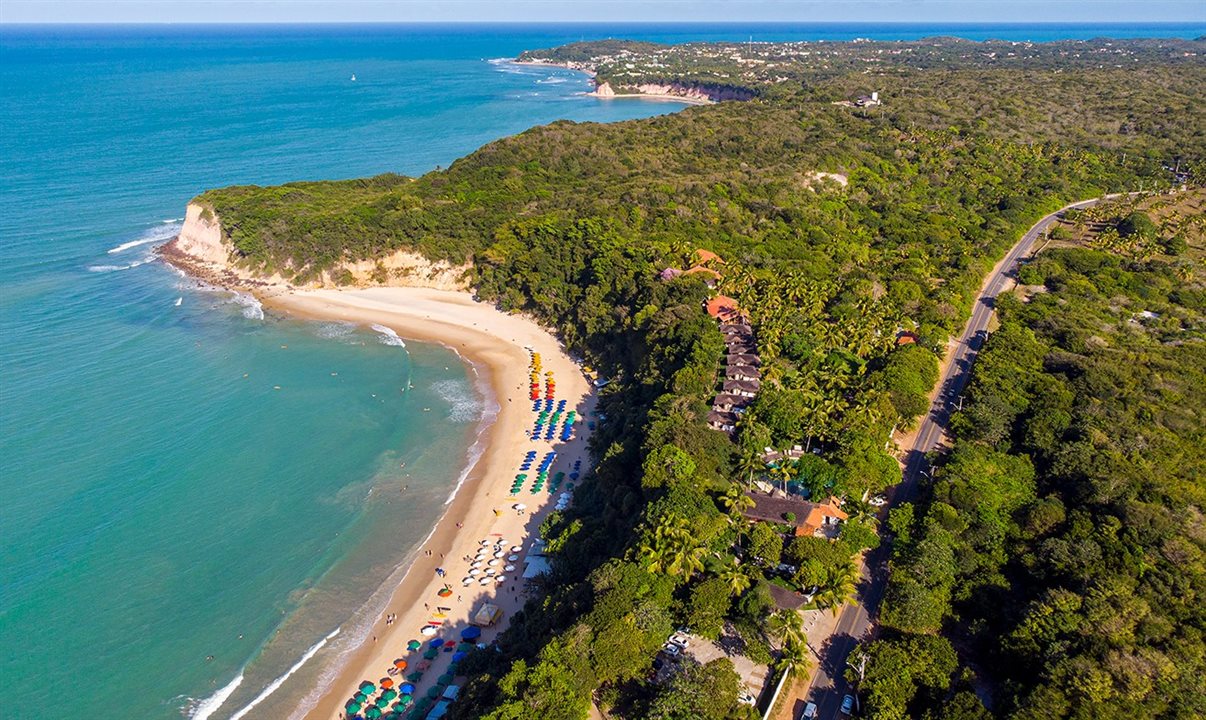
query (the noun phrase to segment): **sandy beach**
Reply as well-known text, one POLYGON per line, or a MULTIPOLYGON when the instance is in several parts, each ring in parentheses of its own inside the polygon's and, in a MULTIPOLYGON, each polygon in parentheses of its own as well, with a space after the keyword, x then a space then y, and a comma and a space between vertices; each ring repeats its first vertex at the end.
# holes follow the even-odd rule
MULTIPOLYGON (((303 716, 325 720, 344 717, 343 706, 365 679, 378 685, 399 658, 410 666, 393 677, 396 688, 423 658, 421 653, 406 649, 410 640, 425 641, 424 651, 434 637, 458 641, 473 611, 488 601, 502 608, 504 616, 497 625, 483 630, 481 642, 493 640, 524 601, 522 573, 540 523, 557 499, 546 490, 534 494, 529 490, 537 468, 528 471, 529 480, 518 497, 510 495, 511 483, 526 452, 536 451, 538 460, 553 450, 558 454, 549 476, 559 471, 569 474, 575 460, 581 460, 583 472, 588 462, 585 421, 569 443, 529 439, 534 418, 529 392, 530 349, 541 355, 542 373, 554 372, 557 398, 584 419, 594 410, 591 386, 580 367, 565 354, 555 338, 528 318, 502 313, 491 306, 475 302, 468 293, 418 288, 374 288, 357 290, 310 290, 277 295, 264 299, 267 306, 299 317, 384 325, 404 338, 442 344, 457 351, 489 380, 499 412, 487 431, 486 449, 392 597, 364 644, 345 657, 339 674, 318 703, 303 716), (504 583, 462 585, 485 540, 491 543, 479 572, 487 568, 501 539, 504 553, 496 567, 515 566, 504 583), (420 632, 428 623, 438 623, 438 636, 425 637, 420 632), (436 593, 447 584, 453 594, 442 598, 436 593), (519 501, 527 506, 522 514, 511 507, 519 501), (385 621, 390 614, 397 615, 392 624, 385 621)), ((442 651, 416 686, 416 699, 422 697, 449 665, 453 654, 442 651)))

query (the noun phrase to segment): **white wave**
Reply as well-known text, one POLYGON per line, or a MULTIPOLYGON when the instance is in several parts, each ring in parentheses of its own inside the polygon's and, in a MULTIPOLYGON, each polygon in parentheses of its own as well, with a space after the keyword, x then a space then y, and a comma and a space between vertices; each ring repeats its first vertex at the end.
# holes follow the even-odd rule
POLYGON ((118 245, 108 250, 107 254, 117 254, 138 246, 170 240, 180 234, 182 226, 178 220, 164 220, 164 224, 171 227, 156 227, 148 229, 138 238, 118 245))
POLYGON ((395 331, 390 328, 377 324, 371 324, 371 329, 379 333, 379 339, 382 344, 406 348, 404 341, 399 337, 395 331))
POLYGON ((189 717, 193 720, 207 720, 229 698, 242 682, 245 676, 241 670, 238 675, 229 683, 210 696, 196 703, 189 713, 189 717))
POLYGON ((262 304, 253 296, 232 291, 232 296, 231 301, 243 307, 242 313, 244 317, 254 320, 264 320, 264 314, 262 304))
POLYGON ((180 307, 182 303, 182 297, 178 297, 175 302, 174 305, 176 307, 180 307))
POLYGON ((154 260, 154 256, 148 256, 140 260, 124 265, 91 265, 86 268, 89 272, 104 273, 128 270, 148 263, 154 260))
POLYGON ((452 422, 471 422, 480 418, 483 410, 483 403, 468 384, 463 381, 453 380, 442 380, 434 383, 431 388, 444 400, 450 405, 448 417, 452 422))
POLYGON ((563 77, 554 76, 548 78, 542 79, 535 81, 539 84, 562 84, 568 81, 563 77))
POLYGON ((286 672, 271 683, 249 703, 231 716, 230 720, 240 720, 255 707, 277 690, 292 675, 314 656, 330 640, 339 634, 340 628, 336 629, 309 648, 295 664, 289 668, 286 672))
POLYGON ((182 223, 185 218, 183 217, 176 218, 172 218, 166 219, 161 220, 161 223, 165 224, 178 223, 182 223))

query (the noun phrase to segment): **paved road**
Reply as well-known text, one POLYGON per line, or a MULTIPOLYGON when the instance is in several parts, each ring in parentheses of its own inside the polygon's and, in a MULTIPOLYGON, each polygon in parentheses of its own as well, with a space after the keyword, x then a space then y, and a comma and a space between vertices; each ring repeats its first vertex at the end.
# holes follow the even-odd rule
MULTIPOLYGON (((943 438, 951 412, 968 381, 971 367, 987 333, 988 324, 995 310, 995 298, 1014 274, 1019 260, 1029 254, 1035 241, 1065 209, 1090 207, 1099 201, 1095 199, 1075 203, 1043 218, 1028 230, 988 278, 975 302, 973 313, 954 349, 952 360, 940 381, 941 389, 918 431, 914 445, 908 452, 901 482, 888 493, 890 507, 913 498, 918 478, 929 468, 927 454, 935 450, 943 438)), ((891 551, 887 542, 867 555, 858 599, 843 608, 833 633, 825 647, 817 648, 822 662, 805 697, 818 704, 818 718, 825 720, 840 717, 841 698, 850 690, 843 676, 847 658, 858 643, 872 628, 871 618, 877 610, 887 585, 887 564, 891 551)), ((796 702, 800 709, 804 702, 796 702)))

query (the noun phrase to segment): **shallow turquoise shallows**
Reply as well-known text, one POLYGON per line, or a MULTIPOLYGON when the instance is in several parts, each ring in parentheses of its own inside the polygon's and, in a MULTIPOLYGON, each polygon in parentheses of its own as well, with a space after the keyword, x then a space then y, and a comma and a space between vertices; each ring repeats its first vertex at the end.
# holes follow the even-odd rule
POLYGON ((1109 34, 1201 35, 1202 28, 1059 28, 788 26, 611 28, 596 26, 224 28, 0 28, 0 718, 231 718, 288 718, 355 641, 418 542, 427 535, 473 454, 479 418, 490 408, 471 371, 448 351, 350 325, 296 322, 265 314, 251 299, 197 287, 150 257, 152 247, 174 235, 188 199, 210 186, 431 171, 491 140, 557 119, 612 121, 675 111, 679 104, 587 99, 588 79, 571 71, 514 66, 494 59, 583 38, 625 35, 657 40, 894 37, 953 34, 1041 39, 1109 34))

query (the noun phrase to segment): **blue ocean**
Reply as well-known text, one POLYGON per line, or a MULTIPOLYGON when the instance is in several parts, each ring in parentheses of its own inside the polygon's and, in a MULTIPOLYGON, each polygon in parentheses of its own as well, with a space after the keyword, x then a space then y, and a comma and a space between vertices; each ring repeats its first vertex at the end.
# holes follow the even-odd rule
POLYGON ((526 49, 613 35, 662 41, 914 38, 938 34, 1028 40, 1146 35, 1192 37, 1206 33, 1201 26, 812 26, 350 26, 0 27, 0 555, 0 716, 7 718, 284 718, 298 715, 348 647, 353 646, 472 461, 481 421, 491 406, 472 369, 442 347, 406 342, 381 329, 293 320, 266 313, 253 298, 198 285, 155 260, 151 250, 177 233, 186 202, 207 187, 431 171, 494 139, 558 119, 610 122, 676 111, 678 103, 588 99, 589 80, 571 71, 515 66, 502 60, 526 49))

